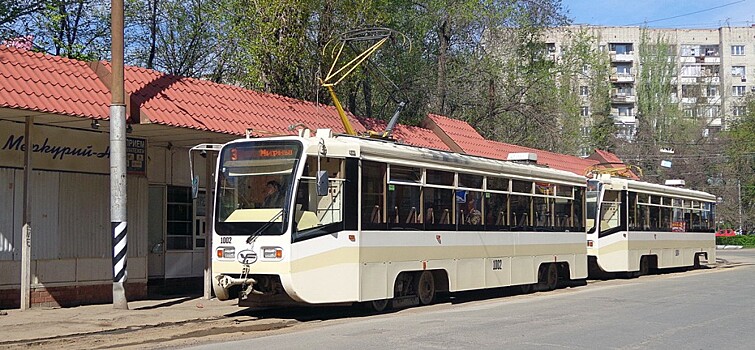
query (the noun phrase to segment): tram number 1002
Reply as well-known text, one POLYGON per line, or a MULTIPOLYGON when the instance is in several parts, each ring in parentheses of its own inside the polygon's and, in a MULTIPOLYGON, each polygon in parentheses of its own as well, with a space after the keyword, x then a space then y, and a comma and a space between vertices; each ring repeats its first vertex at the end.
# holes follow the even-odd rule
POLYGON ((502 259, 493 259, 492 262, 492 270, 502 270, 502 259))

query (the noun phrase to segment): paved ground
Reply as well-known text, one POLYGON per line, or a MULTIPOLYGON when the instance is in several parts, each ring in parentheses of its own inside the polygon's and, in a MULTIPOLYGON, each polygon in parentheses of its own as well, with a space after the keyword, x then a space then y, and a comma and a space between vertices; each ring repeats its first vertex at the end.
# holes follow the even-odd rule
POLYGON ((70 335, 143 328, 157 325, 174 324, 220 319, 239 311, 236 301, 207 300, 192 297, 162 300, 135 301, 129 302, 129 310, 114 310, 111 304, 85 306, 69 308, 34 308, 24 311, 18 310, 4 310, 8 314, 0 316, 0 347, 20 341, 36 339, 40 340, 70 335))
MULTIPOLYGON (((236 331, 251 331, 284 328, 296 322, 298 317, 288 320, 261 317, 257 315, 250 317, 243 308, 238 307, 235 300, 222 302, 217 300, 208 301, 201 298, 189 297, 185 298, 128 302, 131 310, 114 310, 111 304, 85 306, 70 308, 34 308, 23 312, 17 309, 0 311, 0 348, 23 348, 33 345, 79 348, 82 344, 70 339, 80 339, 87 338, 91 342, 99 342, 100 346, 106 347, 107 342, 91 340, 111 336, 121 336, 125 342, 120 343, 134 348, 155 347, 159 345, 161 338, 165 340, 162 345, 174 339, 166 335, 169 328, 184 327, 182 338, 201 337, 233 331, 223 327, 235 327, 236 331), (153 332, 151 341, 128 341, 130 335, 140 330, 153 332)), ((723 264, 755 263, 755 254, 753 250, 726 251, 719 250, 718 255, 723 264)))

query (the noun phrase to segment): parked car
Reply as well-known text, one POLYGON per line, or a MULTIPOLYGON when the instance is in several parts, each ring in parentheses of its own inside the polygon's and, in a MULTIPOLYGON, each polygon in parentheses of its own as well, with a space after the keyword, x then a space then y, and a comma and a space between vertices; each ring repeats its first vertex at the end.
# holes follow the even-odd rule
POLYGON ((717 237, 728 237, 735 236, 736 234, 735 230, 731 229, 722 229, 718 231, 717 231, 715 235, 717 237))

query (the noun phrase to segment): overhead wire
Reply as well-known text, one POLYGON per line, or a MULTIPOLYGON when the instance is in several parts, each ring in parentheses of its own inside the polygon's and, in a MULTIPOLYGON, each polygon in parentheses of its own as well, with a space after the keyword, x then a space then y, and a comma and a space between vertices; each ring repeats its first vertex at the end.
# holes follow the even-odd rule
POLYGON ((744 2, 748 0, 739 0, 721 5, 720 5, 705 9, 692 12, 673 16, 664 18, 647 21, 640 22, 631 24, 627 24, 626 26, 632 26, 658 22, 692 15, 713 10, 744 2))

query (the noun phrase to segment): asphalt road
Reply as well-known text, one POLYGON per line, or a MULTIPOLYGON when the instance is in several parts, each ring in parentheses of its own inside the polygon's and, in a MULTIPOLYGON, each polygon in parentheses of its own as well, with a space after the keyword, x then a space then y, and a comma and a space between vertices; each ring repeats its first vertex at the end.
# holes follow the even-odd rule
POLYGON ((596 281, 584 286, 534 294, 497 297, 484 292, 480 298, 463 294, 458 299, 425 307, 412 308, 381 315, 336 319, 312 323, 283 333, 238 341, 205 345, 195 349, 235 348, 256 349, 482 349, 580 349, 587 348, 612 349, 755 349, 755 307, 751 298, 755 290, 755 264, 755 250, 738 251, 719 251, 719 257, 735 263, 712 269, 670 273, 623 280, 596 281))

